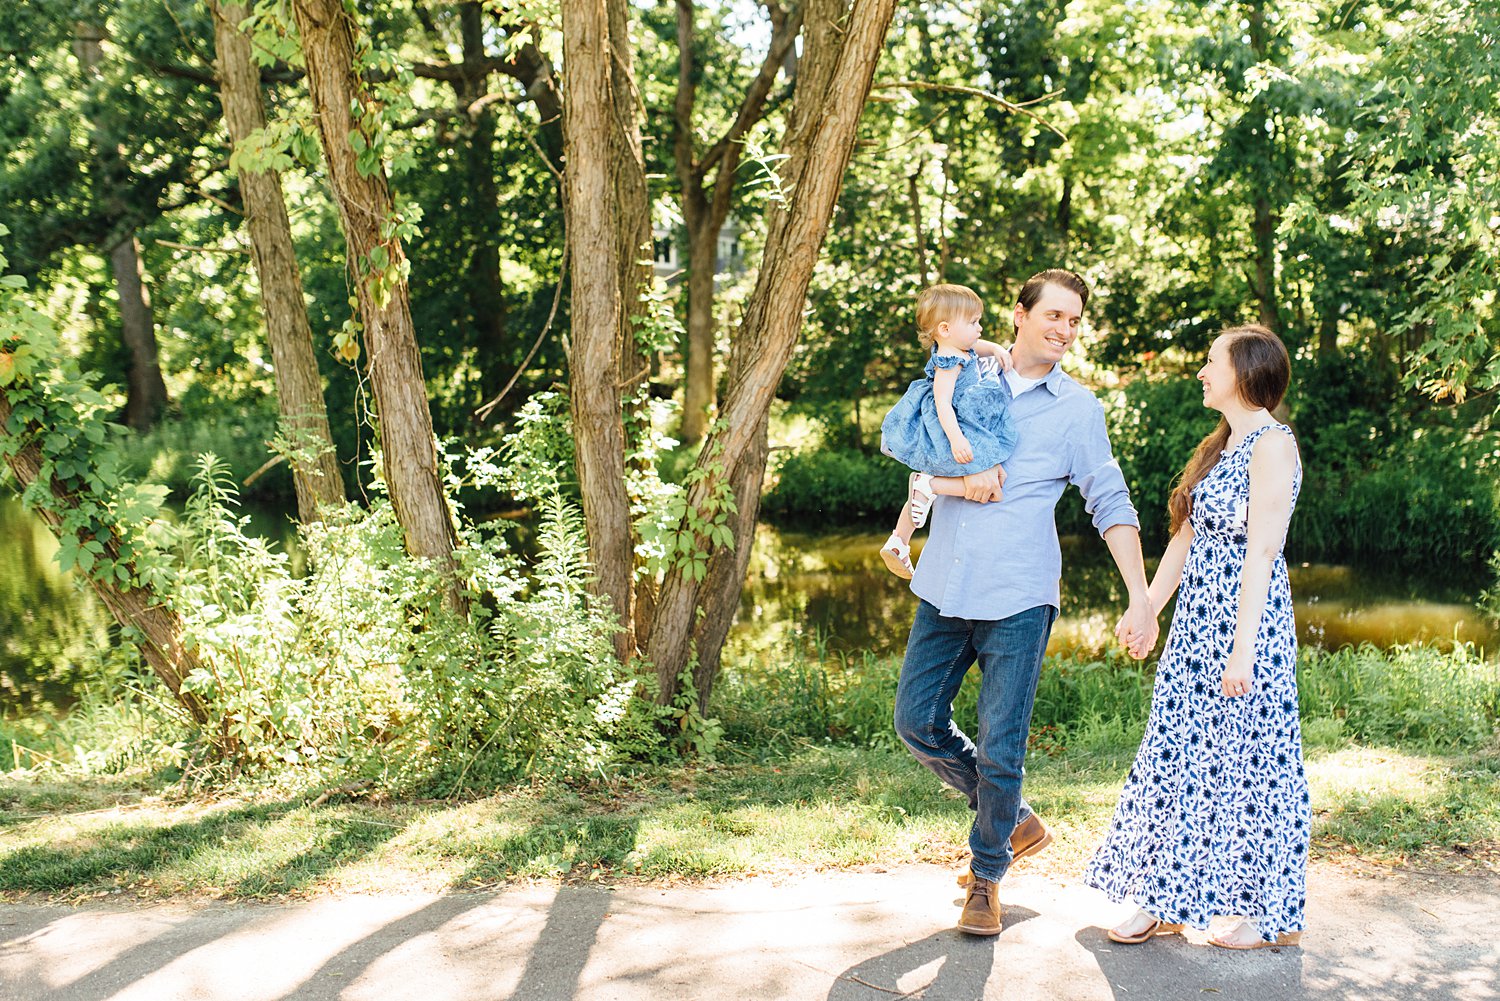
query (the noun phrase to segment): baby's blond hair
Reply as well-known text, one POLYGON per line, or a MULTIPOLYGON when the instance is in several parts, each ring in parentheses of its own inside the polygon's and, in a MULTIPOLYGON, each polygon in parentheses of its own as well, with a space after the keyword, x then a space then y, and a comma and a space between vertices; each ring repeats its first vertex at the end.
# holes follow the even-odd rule
POLYGON ((919 342, 924 349, 931 349, 935 341, 936 328, 942 322, 979 315, 983 308, 981 299, 974 291, 966 286, 954 284, 938 284, 927 288, 920 292, 916 302, 916 314, 919 342))

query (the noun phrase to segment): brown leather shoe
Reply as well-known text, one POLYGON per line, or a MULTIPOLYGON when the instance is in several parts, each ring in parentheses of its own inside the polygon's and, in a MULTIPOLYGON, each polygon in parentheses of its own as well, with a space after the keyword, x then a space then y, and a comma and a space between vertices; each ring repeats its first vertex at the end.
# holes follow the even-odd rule
MULTIPOLYGON (((1037 816, 1033 813, 1015 827, 1010 839, 1013 861, 1041 852, 1053 842, 1054 837, 1037 816)), ((972 878, 970 869, 966 869, 955 878, 959 886, 967 886, 972 878)))
POLYGON ((1053 835, 1033 812, 1015 827, 1010 839, 1013 856, 1013 861, 1038 853, 1050 845, 1054 840, 1053 835))
POLYGON ((1002 909, 997 898, 998 886, 996 882, 971 876, 962 912, 957 925, 958 930, 970 934, 982 936, 992 936, 1000 933, 1002 922, 1002 909))

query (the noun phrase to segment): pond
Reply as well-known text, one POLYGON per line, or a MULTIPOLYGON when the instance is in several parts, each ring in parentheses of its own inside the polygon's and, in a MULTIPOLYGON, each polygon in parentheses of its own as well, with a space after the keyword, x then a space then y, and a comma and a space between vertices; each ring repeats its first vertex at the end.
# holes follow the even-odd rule
MULTIPOLYGON (((881 656, 902 652, 916 602, 906 583, 888 572, 876 554, 886 534, 804 535, 760 527, 738 616, 725 653, 730 656, 770 655, 797 645, 848 653, 867 650, 881 656)), ((1300 642, 1334 647, 1368 642, 1383 648, 1422 640, 1448 646, 1455 641, 1476 643, 1492 654, 1500 643, 1500 631, 1480 615, 1474 605, 1484 580, 1423 579, 1414 575, 1329 565, 1294 564, 1289 568, 1300 642)), ((1113 629, 1124 606, 1124 590, 1105 544, 1096 536, 1063 538, 1062 612, 1053 630, 1048 652, 1096 655, 1113 644, 1113 629)), ((1161 618, 1163 641, 1171 608, 1161 618)), ((919 534, 913 547, 919 555, 923 536, 919 534)), ((1147 558, 1148 577, 1157 560, 1147 558)))
MULTIPOLYGON (((903 649, 915 602, 905 583, 888 573, 876 555, 884 534, 807 535, 759 527, 740 610, 726 649, 726 657, 782 656, 791 648, 897 655, 903 649)), ((90 655, 111 642, 109 617, 95 597, 53 561, 56 541, 40 520, 9 496, 0 498, 0 714, 14 715, 43 704, 65 707, 83 684, 90 655)), ((1500 644, 1500 633, 1477 613, 1473 603, 1484 581, 1435 580, 1335 566, 1295 565, 1290 569, 1301 641, 1331 646, 1368 642, 1384 647, 1421 640, 1441 643, 1474 642, 1493 652, 1500 644)), ((1096 537, 1064 539, 1063 611, 1054 630, 1050 651, 1096 654, 1109 646, 1124 596, 1106 548, 1096 537)), ((253 511, 255 529, 287 546, 295 537, 284 515, 253 511)))

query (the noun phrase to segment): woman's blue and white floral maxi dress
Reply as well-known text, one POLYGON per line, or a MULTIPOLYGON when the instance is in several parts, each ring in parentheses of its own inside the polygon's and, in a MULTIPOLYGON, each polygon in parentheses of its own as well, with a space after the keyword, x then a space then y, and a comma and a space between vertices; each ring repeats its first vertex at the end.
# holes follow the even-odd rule
MULTIPOLYGON (((1246 555, 1250 457, 1262 433, 1292 433, 1280 424, 1255 430, 1220 460, 1193 490, 1190 522, 1194 533, 1184 565, 1176 609, 1156 675, 1149 721, 1106 837, 1086 868, 1085 881, 1118 902, 1132 901, 1164 921, 1204 928, 1215 914, 1254 917, 1265 940, 1304 928, 1305 874, 1310 832, 1310 807, 1302 754, 1295 672, 1297 645, 1286 562, 1278 553, 1256 643, 1252 692, 1231 699, 1221 695, 1221 678, 1235 635, 1242 569, 1246 555)), ((1301 479, 1300 465, 1294 478, 1293 505, 1301 479)))

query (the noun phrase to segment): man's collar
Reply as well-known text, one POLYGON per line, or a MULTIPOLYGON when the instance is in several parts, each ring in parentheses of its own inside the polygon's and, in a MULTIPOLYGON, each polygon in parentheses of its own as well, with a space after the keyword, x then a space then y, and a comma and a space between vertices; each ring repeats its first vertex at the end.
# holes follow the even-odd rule
POLYGON ((1061 393, 1063 381, 1066 377, 1059 363, 1055 363, 1048 373, 1040 381, 1056 396, 1061 393))
MULTIPOLYGON (((1059 363, 1054 363, 1051 369, 1043 376, 1036 380, 1036 384, 1044 386, 1055 396, 1061 395, 1063 381, 1067 378, 1059 363)), ((1017 378, 1027 378, 1018 374, 1017 378)))

